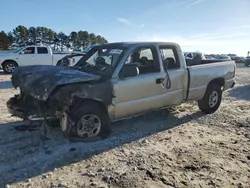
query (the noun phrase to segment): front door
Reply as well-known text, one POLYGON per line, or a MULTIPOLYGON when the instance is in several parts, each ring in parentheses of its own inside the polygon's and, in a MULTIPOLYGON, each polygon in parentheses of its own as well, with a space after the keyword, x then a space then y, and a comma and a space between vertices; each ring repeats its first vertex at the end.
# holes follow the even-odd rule
POLYGON ((139 70, 139 75, 134 77, 120 78, 118 80, 114 85, 115 105, 115 111, 114 115, 116 120, 119 119, 143 113, 150 110, 155 109, 162 107, 162 100, 166 92, 166 88, 162 85, 161 81, 165 76, 165 72, 161 70, 156 48, 153 46, 144 46, 146 47, 141 47, 133 51, 129 57, 129 61, 124 63, 132 63, 137 65, 139 70))
POLYGON ((35 65, 36 63, 37 57, 35 53, 35 47, 28 47, 26 48, 20 52, 18 59, 18 62, 19 66, 35 65))

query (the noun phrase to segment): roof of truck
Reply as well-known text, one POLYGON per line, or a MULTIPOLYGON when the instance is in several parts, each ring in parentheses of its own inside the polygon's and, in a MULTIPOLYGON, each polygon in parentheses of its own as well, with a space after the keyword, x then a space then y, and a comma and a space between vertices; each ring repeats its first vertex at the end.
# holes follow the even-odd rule
POLYGON ((100 46, 107 46, 111 47, 120 46, 126 48, 131 46, 150 45, 178 45, 177 43, 171 42, 112 42, 114 43, 109 43, 97 45, 100 46))

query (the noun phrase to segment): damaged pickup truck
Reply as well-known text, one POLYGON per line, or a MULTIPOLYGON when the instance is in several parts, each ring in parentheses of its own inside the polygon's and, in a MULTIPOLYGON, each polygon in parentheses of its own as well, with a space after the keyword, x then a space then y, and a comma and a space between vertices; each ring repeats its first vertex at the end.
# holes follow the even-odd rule
POLYGON ((56 120, 65 134, 70 137, 72 136, 80 139, 91 138, 106 138, 111 132, 111 122, 135 116, 148 112, 157 110, 171 106, 180 104, 186 101, 198 101, 198 105, 201 111, 208 113, 213 113, 219 108, 222 97, 222 92, 233 87, 235 83, 234 79, 236 66, 234 61, 204 63, 188 67, 179 44, 164 42, 135 42, 133 43, 111 43, 99 45, 93 48, 89 51, 72 67, 38 65, 34 66, 19 67, 14 72, 12 76, 12 85, 16 88, 20 88, 20 94, 10 98, 7 104, 10 113, 23 119, 29 125, 37 124, 45 126, 56 120))

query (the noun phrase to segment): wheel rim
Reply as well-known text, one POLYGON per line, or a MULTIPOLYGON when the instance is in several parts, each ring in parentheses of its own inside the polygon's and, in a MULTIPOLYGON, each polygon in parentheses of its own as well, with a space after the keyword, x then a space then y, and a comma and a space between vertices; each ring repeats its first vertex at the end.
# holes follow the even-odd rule
POLYGON ((214 91, 213 91, 209 98, 209 105, 211 108, 215 106, 217 104, 219 97, 218 92, 214 91))
POLYGON ((9 72, 13 72, 16 67, 14 64, 7 64, 5 67, 6 71, 9 72))
POLYGON ((93 114, 86 114, 78 121, 77 126, 77 131, 76 129, 77 134, 79 137, 83 137, 88 138, 96 136, 99 134, 101 127, 101 121, 99 117, 93 114))

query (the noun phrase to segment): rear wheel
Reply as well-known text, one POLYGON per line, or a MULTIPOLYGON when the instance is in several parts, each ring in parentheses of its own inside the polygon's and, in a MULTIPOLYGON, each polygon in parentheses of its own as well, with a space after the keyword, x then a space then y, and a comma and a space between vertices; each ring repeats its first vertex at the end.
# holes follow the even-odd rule
POLYGON ((217 84, 210 84, 208 87, 204 96, 202 99, 203 100, 198 101, 198 105, 200 110, 205 113, 208 114, 214 113, 219 107, 221 103, 222 97, 222 86, 221 86, 217 84))
POLYGON ((7 61, 3 63, 3 68, 4 72, 8 74, 12 73, 15 69, 17 67, 18 67, 17 63, 13 61, 7 61))

